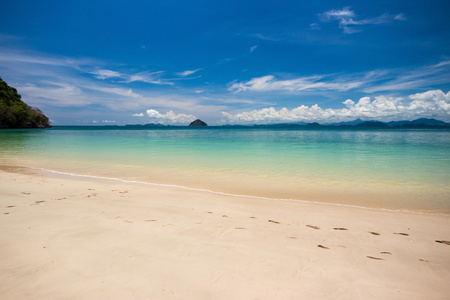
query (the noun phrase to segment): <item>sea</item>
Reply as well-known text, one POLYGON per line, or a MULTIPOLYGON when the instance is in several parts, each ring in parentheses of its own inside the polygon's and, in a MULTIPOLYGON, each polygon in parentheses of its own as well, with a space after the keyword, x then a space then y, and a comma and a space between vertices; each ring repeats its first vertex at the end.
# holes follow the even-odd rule
POLYGON ((213 193, 229 194, 285 201, 302 201, 365 207, 367 208, 435 213, 450 213, 450 131, 433 129, 328 129, 293 127, 148 127, 143 126, 69 127, 59 126, 48 129, 0 130, 0 166, 23 166, 69 176, 81 176, 146 184, 169 186, 176 188, 200 189, 213 193))

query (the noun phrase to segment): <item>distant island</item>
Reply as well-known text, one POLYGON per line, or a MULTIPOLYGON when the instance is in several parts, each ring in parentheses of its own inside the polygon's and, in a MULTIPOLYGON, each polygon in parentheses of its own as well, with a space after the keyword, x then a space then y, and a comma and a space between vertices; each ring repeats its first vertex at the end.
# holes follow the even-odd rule
POLYGON ((188 125, 190 126, 209 126, 206 123, 199 119, 197 119, 195 120, 188 125))
POLYGON ((0 78, 0 129, 38 128, 50 128, 49 119, 37 108, 29 106, 21 100, 21 95, 17 93, 16 89, 10 86, 0 78))
MULTIPOLYGON (((312 123, 306 123, 302 122, 296 123, 260 124, 262 125, 249 125, 253 127, 293 127, 317 129, 321 128, 324 129, 353 129, 351 128, 360 129, 450 129, 450 124, 442 121, 430 118, 420 118, 412 121, 408 120, 384 122, 375 120, 371 121, 365 121, 358 119, 353 121, 345 122, 321 124, 316 122, 312 123)), ((224 125, 227 126, 246 126, 244 125, 224 125)))
MULTIPOLYGON (((450 123, 449 123, 431 118, 421 118, 414 120, 408 120, 384 122, 375 120, 369 121, 365 121, 358 119, 351 121, 345 122, 320 124, 316 122, 310 123, 303 122, 289 123, 261 124, 256 124, 244 125, 240 124, 212 126, 213 127, 249 128, 288 128, 311 129, 387 129, 385 130, 394 129, 443 129, 450 130, 450 123)), ((157 123, 141 124, 128 124, 124 127, 133 127, 137 129, 141 128, 158 127, 184 127, 209 126, 204 122, 198 119, 189 124, 189 126, 183 125, 165 125, 157 123)), ((117 127, 121 126, 115 125, 117 127)))
POLYGON ((142 125, 140 124, 128 124, 124 126, 126 127, 165 127, 165 125, 157 123, 149 123, 147 124, 142 125))

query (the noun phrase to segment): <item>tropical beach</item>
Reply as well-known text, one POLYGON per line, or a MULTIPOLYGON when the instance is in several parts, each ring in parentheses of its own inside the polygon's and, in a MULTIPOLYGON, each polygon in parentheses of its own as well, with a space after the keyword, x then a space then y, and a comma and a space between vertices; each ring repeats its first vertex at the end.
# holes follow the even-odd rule
POLYGON ((446 283, 450 277, 450 229, 448 173, 450 143, 448 130, 312 130, 285 128, 165 128, 149 129, 144 127, 118 128, 55 127, 51 129, 0 131, 0 169, 2 245, 0 298, 5 299, 262 299, 381 299, 445 299, 449 291, 446 283))
POLYGON ((450 291, 447 283, 450 277, 449 232, 450 219, 448 215, 401 212, 311 203, 303 203, 214 194, 208 192, 56 174, 27 168, 3 166, 0 173, 1 197, 1 235, 0 294, 2 299, 257 299, 424 299, 445 299, 450 291))
POLYGON ((377 1, 234 1, 130 1, 110 0, 46 1, 17 0, 1 3, 0 20, 0 300, 105 299, 156 300, 327 299, 448 299, 450 294, 450 49, 450 2, 445 0, 377 1))

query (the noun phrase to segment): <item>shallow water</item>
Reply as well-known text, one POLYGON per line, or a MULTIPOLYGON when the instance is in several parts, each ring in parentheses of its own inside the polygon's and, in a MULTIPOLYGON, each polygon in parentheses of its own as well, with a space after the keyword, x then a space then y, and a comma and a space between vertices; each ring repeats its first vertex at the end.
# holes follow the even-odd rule
POLYGON ((172 184, 196 188, 203 188, 220 192, 277 198, 283 198, 344 204, 393 209, 450 212, 450 131, 440 130, 311 130, 287 128, 250 128, 216 127, 200 128, 178 127, 147 128, 103 127, 57 127, 53 129, 0 131, 0 159, 2 164, 16 164, 65 172, 165 184, 172 184))

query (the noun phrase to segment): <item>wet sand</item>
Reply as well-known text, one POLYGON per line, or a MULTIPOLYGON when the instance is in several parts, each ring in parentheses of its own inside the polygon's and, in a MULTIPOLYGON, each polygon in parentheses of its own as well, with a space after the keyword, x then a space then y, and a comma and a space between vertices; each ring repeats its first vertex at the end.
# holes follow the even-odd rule
POLYGON ((450 215, 397 212, 322 204, 279 201, 216 194, 199 191, 59 175, 25 168, 3 167, 0 171, 0 299, 446 299, 450 292, 450 215))

